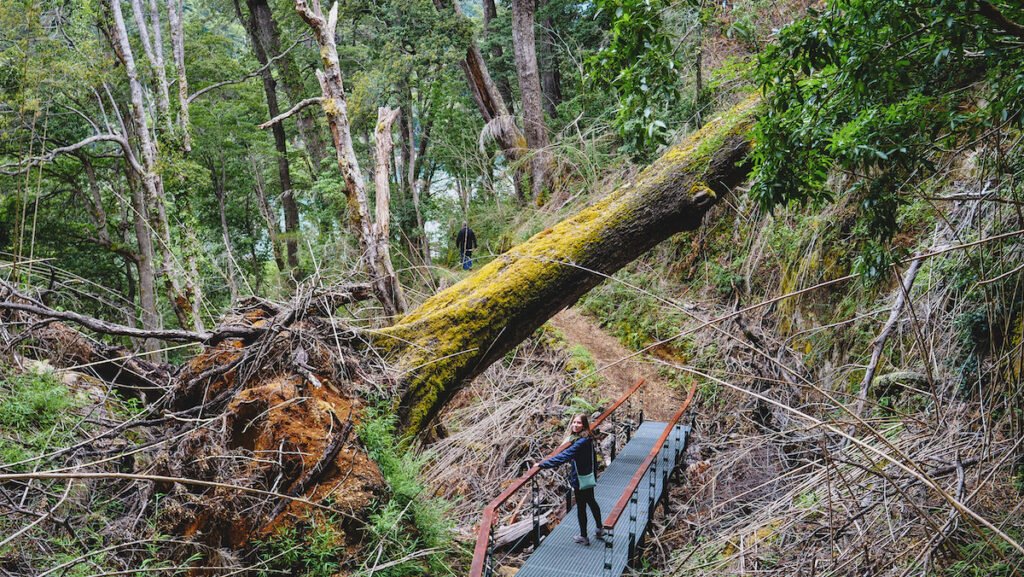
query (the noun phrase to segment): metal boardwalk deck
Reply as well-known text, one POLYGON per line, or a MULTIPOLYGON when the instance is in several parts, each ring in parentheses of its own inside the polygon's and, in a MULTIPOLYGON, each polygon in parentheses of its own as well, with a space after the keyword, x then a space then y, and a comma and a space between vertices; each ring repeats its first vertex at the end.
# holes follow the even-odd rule
MULTIPOLYGON (((677 443, 684 443, 689 426, 678 425, 681 435, 670 434, 666 445, 658 456, 659 468, 650 481, 646 478, 638 485, 636 502, 631 504, 614 529, 612 548, 606 548, 606 543, 593 537, 596 528, 592 516, 588 516, 588 532, 592 542, 589 547, 574 543, 573 539, 579 531, 575 504, 561 522, 541 543, 517 573, 517 577, 575 577, 620 576, 628 562, 630 529, 639 537, 648 523, 650 499, 652 493, 656 504, 662 492, 662 456, 674 454, 677 443), (606 555, 610 566, 610 571, 606 567, 606 555)), ((645 422, 634 432, 631 440, 600 476, 594 493, 603 516, 607 516, 619 499, 665 429, 666 422, 645 422)))

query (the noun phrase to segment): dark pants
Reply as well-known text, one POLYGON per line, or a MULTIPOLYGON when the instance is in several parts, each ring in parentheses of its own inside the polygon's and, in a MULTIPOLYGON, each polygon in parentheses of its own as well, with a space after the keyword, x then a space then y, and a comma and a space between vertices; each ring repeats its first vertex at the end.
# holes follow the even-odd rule
POLYGON ((574 490, 574 494, 577 505, 577 512, 580 531, 580 535, 586 537, 587 535, 587 515, 586 508, 589 507, 594 517, 596 526, 600 529, 602 521, 600 509, 594 495, 594 487, 588 489, 574 490))

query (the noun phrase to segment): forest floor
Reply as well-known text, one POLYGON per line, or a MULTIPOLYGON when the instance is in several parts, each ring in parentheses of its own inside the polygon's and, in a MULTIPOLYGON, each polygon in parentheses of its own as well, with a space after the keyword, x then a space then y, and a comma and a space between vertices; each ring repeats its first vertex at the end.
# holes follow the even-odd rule
POLYGON ((578 345, 590 352, 599 371, 608 384, 603 392, 609 399, 616 399, 624 393, 640 378, 645 379, 647 385, 643 386, 645 411, 650 419, 667 420, 674 414, 682 398, 660 375, 657 366, 649 361, 645 355, 635 353, 626 348, 614 337, 606 332, 594 321, 575 309, 569 308, 562 311, 548 321, 550 325, 562 332, 565 339, 571 345, 578 345))

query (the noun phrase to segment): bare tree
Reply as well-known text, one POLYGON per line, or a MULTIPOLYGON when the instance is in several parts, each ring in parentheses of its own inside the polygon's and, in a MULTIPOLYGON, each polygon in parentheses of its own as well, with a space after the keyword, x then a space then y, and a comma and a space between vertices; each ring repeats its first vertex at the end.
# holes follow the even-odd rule
POLYGON ((390 255, 390 160, 393 147, 392 126, 400 114, 400 110, 380 107, 375 132, 375 168, 374 172, 375 194, 375 216, 372 229, 374 237, 373 244, 379 246, 381 266, 386 274, 385 282, 391 284, 387 289, 388 293, 394 297, 396 311, 403 312, 407 307, 402 290, 392 265, 390 255))
POLYGON ((320 50, 323 71, 316 71, 322 92, 321 104, 326 115, 335 145, 339 169, 346 183, 346 192, 350 224, 358 240, 365 264, 371 276, 371 282, 377 298, 382 304, 386 316, 392 318, 404 313, 405 305, 400 290, 395 290, 399 285, 390 263, 386 238, 380 239, 374 232, 374 225, 370 218, 364 180, 353 145, 342 73, 339 65, 335 35, 338 7, 335 2, 325 19, 319 0, 312 0, 312 9, 302 0, 296 0, 296 10, 313 31, 320 50))
POLYGON ((169 300, 182 328, 193 327, 201 330, 202 320, 194 315, 192 302, 195 292, 194 280, 186 275, 185 288, 181 287, 175 267, 175 257, 172 250, 162 178, 158 170, 158 152, 147 118, 142 85, 139 78, 119 0, 110 0, 109 4, 114 20, 112 39, 115 51, 124 64, 129 83, 134 131, 142 153, 141 178, 147 201, 157 209, 150 214, 152 225, 158 236, 162 259, 161 268, 169 300))

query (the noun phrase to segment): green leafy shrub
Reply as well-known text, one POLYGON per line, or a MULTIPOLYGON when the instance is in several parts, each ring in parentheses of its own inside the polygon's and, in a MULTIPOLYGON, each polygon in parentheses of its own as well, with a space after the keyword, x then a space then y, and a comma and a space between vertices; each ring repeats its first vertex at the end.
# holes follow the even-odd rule
MULTIPOLYGON (((20 373, 7 375, 0 383, 0 397, 4 398, 0 405, 0 463, 17 463, 66 445, 74 438, 76 428, 81 426, 80 419, 73 410, 84 405, 83 400, 74 394, 58 379, 51 373, 20 373)), ((12 467, 18 470, 31 470, 32 462, 12 467)))
MULTIPOLYGON (((440 575, 453 574, 444 556, 452 550, 451 529, 447 516, 448 504, 441 499, 424 497, 423 493, 425 487, 418 476, 426 458, 404 450, 395 435, 397 417, 385 402, 368 408, 358 429, 358 434, 372 459, 378 464, 392 492, 391 498, 371 517, 367 529, 370 539, 370 551, 380 551, 379 562, 402 558, 422 549, 433 549, 432 553, 424 557, 403 562, 373 573, 384 577, 403 577, 411 575, 440 575)), ((366 569, 373 568, 373 561, 368 559, 366 569)))
MULTIPOLYGON (((861 225, 857 233, 864 252, 854 269, 870 279, 881 277, 897 256, 888 244, 897 230, 896 214, 923 178, 935 173, 937 157, 965 140, 997 126, 1020 125, 1024 90, 1024 65, 1017 41, 996 23, 955 0, 891 2, 887 0, 835 0, 821 12, 809 8, 807 16, 783 28, 760 56, 756 77, 765 95, 765 113, 760 115, 754 134, 754 183, 750 194, 768 210, 793 204, 818 204, 832 200, 838 193, 827 185, 828 176, 837 169, 856 177, 852 185, 841 189, 855 199, 861 225)), ((1019 3, 996 0, 993 7, 1014 20, 1021 16, 1019 3)))
POLYGON ((341 559, 345 557, 344 535, 337 527, 341 526, 340 521, 333 516, 317 513, 307 517, 305 521, 299 524, 279 527, 275 533, 263 540, 256 541, 257 546, 262 563, 258 573, 261 577, 285 573, 307 577, 329 577, 337 573, 341 568, 341 559))
MULTIPOLYGON (((958 547, 961 559, 953 563, 941 574, 945 577, 1009 577, 1017 573, 1016 569, 1024 559, 1020 553, 1004 540, 994 535, 988 529, 982 529, 985 538, 970 542, 958 547)), ((1018 531, 1010 531, 1009 535, 1019 541, 1020 536, 1018 531)))
POLYGON ((607 89, 613 90, 618 99, 617 113, 613 122, 624 142, 622 150, 638 158, 645 158, 659 146, 666 143, 670 134, 666 121, 679 102, 681 65, 674 47, 674 39, 664 22, 664 13, 669 4, 663 0, 598 0, 598 17, 607 19, 610 39, 607 46, 586 60, 588 78, 596 90, 607 89))

